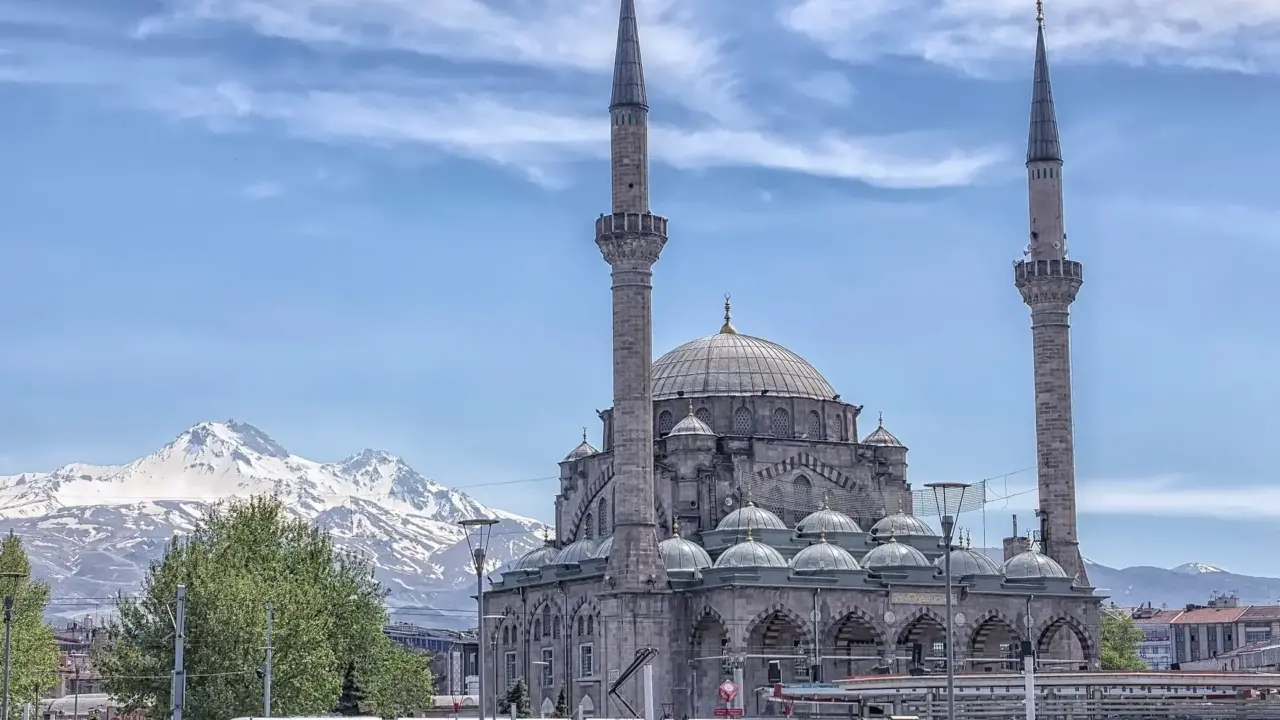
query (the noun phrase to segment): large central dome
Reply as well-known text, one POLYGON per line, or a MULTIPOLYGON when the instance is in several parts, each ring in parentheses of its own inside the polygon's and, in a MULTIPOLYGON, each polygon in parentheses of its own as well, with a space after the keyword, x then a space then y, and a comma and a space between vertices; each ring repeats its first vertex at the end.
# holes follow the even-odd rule
POLYGON ((825 400, 831 400, 837 393, 819 371, 798 355, 782 346, 760 338, 737 333, 728 317, 728 308, 726 302, 726 322, 719 333, 688 342, 661 356, 652 366, 653 400, 658 401, 681 397, 758 395, 766 391, 768 395, 825 400))

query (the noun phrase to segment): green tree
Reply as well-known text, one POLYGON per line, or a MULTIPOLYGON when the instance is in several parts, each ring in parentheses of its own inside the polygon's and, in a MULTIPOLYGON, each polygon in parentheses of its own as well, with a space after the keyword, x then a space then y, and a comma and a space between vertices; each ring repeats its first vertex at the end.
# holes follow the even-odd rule
POLYGON ((1138 650, 1144 639, 1144 632, 1137 627, 1129 616, 1110 613, 1103 611, 1101 623, 1101 662, 1103 670, 1116 671, 1131 671, 1147 669, 1147 664, 1141 659, 1138 650))
POLYGON ((570 713, 566 692, 566 688, 562 685, 557 696, 554 712, 555 718, 570 718, 570 713))
POLYGON ((528 687, 524 678, 518 678, 510 687, 499 710, 501 714, 508 714, 511 706, 515 705, 517 709, 517 717, 522 718, 532 717, 531 701, 528 687))
POLYGON ((10 532, 0 544, 0 595, 13 597, 10 649, 10 719, 21 716, 21 708, 27 703, 34 703, 56 684, 58 679, 59 651, 53 629, 43 621, 43 614, 50 597, 50 586, 45 582, 32 580, 30 562, 18 536, 10 532))
POLYGON ((434 679, 430 665, 430 657, 424 654, 414 653, 386 639, 370 683, 370 696, 380 717, 386 718, 409 717, 431 708, 434 698, 434 679))
POLYGON ((340 696, 333 710, 334 715, 346 717, 356 717, 364 714, 365 704, 365 693, 358 679, 354 661, 348 664, 343 677, 340 696))
POLYGON ((385 592, 362 560, 336 551, 328 534, 289 514, 279 499, 257 497, 217 506, 205 515, 187 537, 173 540, 146 573, 140 595, 118 598, 118 616, 109 630, 109 641, 95 653, 94 662, 106 678, 103 689, 122 700, 129 709, 155 707, 162 718, 171 704, 169 674, 173 664, 175 590, 179 584, 187 586, 185 660, 187 676, 185 715, 192 720, 262 715, 262 684, 253 677, 264 661, 267 603, 274 608, 272 714, 276 716, 315 716, 330 712, 339 696, 344 670, 353 663, 358 671, 375 670, 384 657, 385 592))

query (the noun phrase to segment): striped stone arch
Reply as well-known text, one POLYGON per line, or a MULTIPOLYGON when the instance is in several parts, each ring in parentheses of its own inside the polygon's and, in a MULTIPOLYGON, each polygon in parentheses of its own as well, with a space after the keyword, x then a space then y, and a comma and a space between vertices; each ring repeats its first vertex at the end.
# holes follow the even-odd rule
POLYGON ((1068 615, 1064 615, 1055 618, 1046 623, 1040 625, 1034 633, 1037 652, 1043 653, 1048 651, 1049 646, 1057 632, 1065 628, 1074 634, 1083 650, 1086 660, 1093 660, 1099 657, 1098 649, 1095 645, 1088 629, 1083 622, 1076 618, 1068 615))
POLYGON ((708 619, 714 620, 722 629, 723 637, 728 639, 729 625, 718 611, 709 605, 704 605, 697 615, 694 618, 690 626, 688 636, 691 638, 695 637, 703 622, 708 619))
POLYGON ((929 619, 945 630, 946 624, 945 618, 936 611, 929 607, 921 607, 904 617, 895 636, 895 643, 899 646, 909 645, 918 639, 917 632, 923 620, 929 619))
POLYGON ((831 619, 825 623, 824 633, 827 637, 825 644, 830 647, 835 647, 839 638, 848 635, 849 621, 854 620, 871 630, 877 646, 882 646, 887 635, 886 627, 861 606, 850 604, 839 608, 831 613, 831 619))
POLYGON ((971 653, 975 652, 979 645, 984 644, 994 626, 1005 626, 1015 641, 1021 642, 1026 634, 1019 629, 1019 624, 1002 611, 997 609, 991 609, 974 619, 968 624, 969 633, 964 645, 971 653))
POLYGON ((753 617, 747 624, 744 638, 749 645, 751 637, 761 625, 768 623, 775 617, 784 618, 796 628, 803 641, 812 645, 813 637, 811 624, 790 608, 780 603, 773 603, 753 617))
POLYGON ((555 595, 547 595, 539 598, 534 602, 524 623, 524 629, 526 633, 531 633, 533 628, 534 622, 542 618, 542 611, 544 607, 550 607, 552 617, 562 614, 562 607, 555 595))
POLYGON ((572 611, 567 617, 567 627, 570 629, 572 637, 577 637, 577 622, 579 617, 590 617, 594 618, 593 624, 596 630, 595 634, 599 634, 603 631, 601 629, 600 612, 598 606, 592 598, 584 597, 579 599, 573 607, 572 611))

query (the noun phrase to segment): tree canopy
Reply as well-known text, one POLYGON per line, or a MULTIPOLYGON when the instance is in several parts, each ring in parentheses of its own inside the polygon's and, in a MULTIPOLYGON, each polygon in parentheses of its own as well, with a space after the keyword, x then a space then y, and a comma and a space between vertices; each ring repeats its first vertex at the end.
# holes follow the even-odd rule
POLYGON ((405 714, 404 698, 430 701, 431 677, 425 663, 407 675, 408 653, 385 638, 385 592, 364 560, 336 550, 329 534, 291 515, 276 498, 259 497, 222 504, 206 514, 187 537, 175 538, 149 568, 138 596, 118 598, 119 615, 110 628, 110 640, 93 658, 104 676, 105 689, 131 708, 152 707, 162 717, 171 705, 170 678, 174 654, 173 616, 177 586, 186 585, 185 646, 186 695, 185 716, 191 720, 207 720, 263 714, 263 687, 257 673, 265 661, 267 603, 274 606, 272 716, 320 716, 333 710, 341 693, 344 674, 349 667, 367 682, 370 705, 383 715, 405 714))
POLYGON ((1139 653, 1139 648, 1144 639, 1144 632, 1137 627, 1131 617, 1104 612, 1101 621, 1101 662, 1103 670, 1118 671, 1133 671, 1147 669, 1147 665, 1142 659, 1139 653))
POLYGON ((522 677, 515 680, 508 689, 501 708, 499 708, 499 714, 507 714, 512 705, 516 705, 516 718, 530 718, 533 714, 529 689, 526 680, 522 677))
POLYGON ((50 598, 50 586, 45 582, 32 580, 30 563, 19 537, 11 533, 0 544, 0 595, 13 596, 10 649, 10 708, 8 720, 21 717, 22 707, 27 703, 34 703, 58 682, 59 652, 53 629, 43 621, 43 615, 50 598))

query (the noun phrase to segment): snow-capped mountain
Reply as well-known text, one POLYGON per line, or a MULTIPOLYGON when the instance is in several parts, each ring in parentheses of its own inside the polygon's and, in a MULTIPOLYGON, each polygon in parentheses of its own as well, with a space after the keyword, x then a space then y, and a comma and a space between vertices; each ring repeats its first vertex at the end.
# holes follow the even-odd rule
POLYGON ((1188 575, 1194 575, 1206 573, 1224 573, 1225 571, 1219 568, 1206 564, 1195 562, 1190 562, 1171 568, 1171 572, 1188 575))
POLYGON ((37 575, 54 583, 52 612, 71 614, 110 606, 108 599, 118 591, 135 591, 148 565, 174 535, 189 531, 211 504, 234 497, 267 494, 279 496, 294 513, 331 532, 339 546, 369 559, 380 581, 391 590, 388 607, 411 608, 416 622, 467 626, 475 586, 465 534, 457 521, 484 516, 498 518, 489 548, 489 569, 498 568, 540 544, 541 522, 484 506, 465 494, 422 476, 397 457, 379 450, 364 450, 339 462, 318 462, 293 455, 251 424, 231 422, 197 424, 154 453, 123 466, 70 464, 52 472, 0 477, 0 528, 22 534, 37 575), (441 610, 435 618, 426 607, 441 610))

